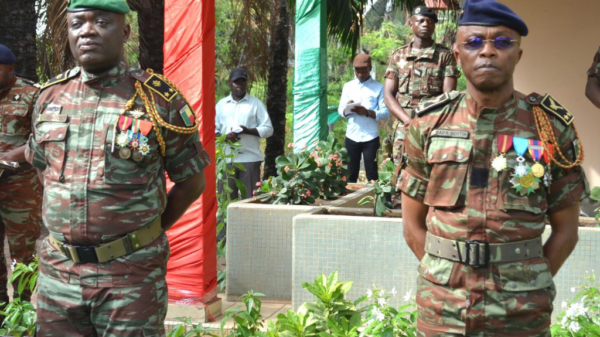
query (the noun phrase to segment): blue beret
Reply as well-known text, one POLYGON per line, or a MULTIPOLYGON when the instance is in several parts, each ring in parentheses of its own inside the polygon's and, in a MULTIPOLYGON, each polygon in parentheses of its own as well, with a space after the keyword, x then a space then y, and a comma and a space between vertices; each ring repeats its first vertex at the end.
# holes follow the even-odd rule
POLYGON ((12 51, 7 47, 1 44, 0 45, 0 64, 5 64, 12 65, 16 63, 16 57, 12 51))
POLYGON ((515 30, 522 36, 528 36, 528 28, 524 21, 513 11, 507 6, 494 0, 466 0, 466 1, 463 7, 463 12, 459 22, 459 26, 506 26, 515 30))

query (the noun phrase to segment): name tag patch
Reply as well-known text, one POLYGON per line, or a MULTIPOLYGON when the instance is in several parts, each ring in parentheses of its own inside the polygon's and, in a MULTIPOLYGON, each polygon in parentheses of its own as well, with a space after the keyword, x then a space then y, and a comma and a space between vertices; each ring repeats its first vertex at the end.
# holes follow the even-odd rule
POLYGON ((47 113, 39 115, 38 120, 40 122, 59 122, 63 123, 67 122, 68 116, 66 115, 56 114, 50 113, 47 113))
POLYGON ((50 104, 46 109, 44 112, 44 114, 60 114, 62 109, 62 106, 55 104, 50 104))
POLYGON ((469 132, 467 131, 458 130, 454 130, 436 129, 431 132, 430 137, 433 138, 437 137, 440 138, 452 138, 465 139, 469 139, 469 132))

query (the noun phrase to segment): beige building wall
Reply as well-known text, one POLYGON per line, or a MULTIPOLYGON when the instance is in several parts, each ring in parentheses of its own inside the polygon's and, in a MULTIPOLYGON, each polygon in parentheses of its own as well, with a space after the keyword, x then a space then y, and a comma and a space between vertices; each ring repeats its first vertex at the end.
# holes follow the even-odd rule
POLYGON ((585 148, 585 158, 584 167, 591 186, 600 186, 600 110, 596 109, 585 97, 586 73, 590 66, 594 55, 600 45, 600 0, 499 0, 509 6, 522 17, 529 27, 529 35, 522 41, 523 56, 517 68, 515 76, 515 88, 526 94, 533 92, 550 94, 574 114, 576 125, 585 148))

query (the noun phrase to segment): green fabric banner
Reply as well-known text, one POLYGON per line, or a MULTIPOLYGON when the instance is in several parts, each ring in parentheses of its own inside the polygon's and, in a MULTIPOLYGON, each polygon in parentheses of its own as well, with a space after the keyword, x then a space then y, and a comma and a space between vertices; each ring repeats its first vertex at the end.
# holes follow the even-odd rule
POLYGON ((328 132, 327 119, 327 33, 326 11, 327 5, 326 0, 297 0, 295 24, 296 23, 296 40, 294 83, 293 93, 294 97, 293 126, 294 151, 298 152, 305 146, 309 149, 313 147, 316 141, 327 139, 328 132))

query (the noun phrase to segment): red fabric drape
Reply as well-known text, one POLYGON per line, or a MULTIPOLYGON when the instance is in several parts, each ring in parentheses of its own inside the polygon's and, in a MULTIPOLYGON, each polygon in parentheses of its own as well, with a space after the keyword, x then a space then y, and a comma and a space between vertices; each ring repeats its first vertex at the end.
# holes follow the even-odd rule
MULTIPOLYGON (((215 298, 217 289, 216 240, 216 216, 217 203, 216 199, 215 152, 215 103, 214 72, 215 66, 214 11, 214 0, 165 0, 164 69, 165 76, 172 80, 184 94, 195 111, 200 124, 200 138, 211 158, 212 164, 205 169, 206 181, 206 189, 200 198, 190 207, 186 213, 167 233, 171 249, 171 256, 167 266, 167 279, 170 302, 199 305, 215 298)), ((173 185, 169 181, 169 188, 173 185)))

